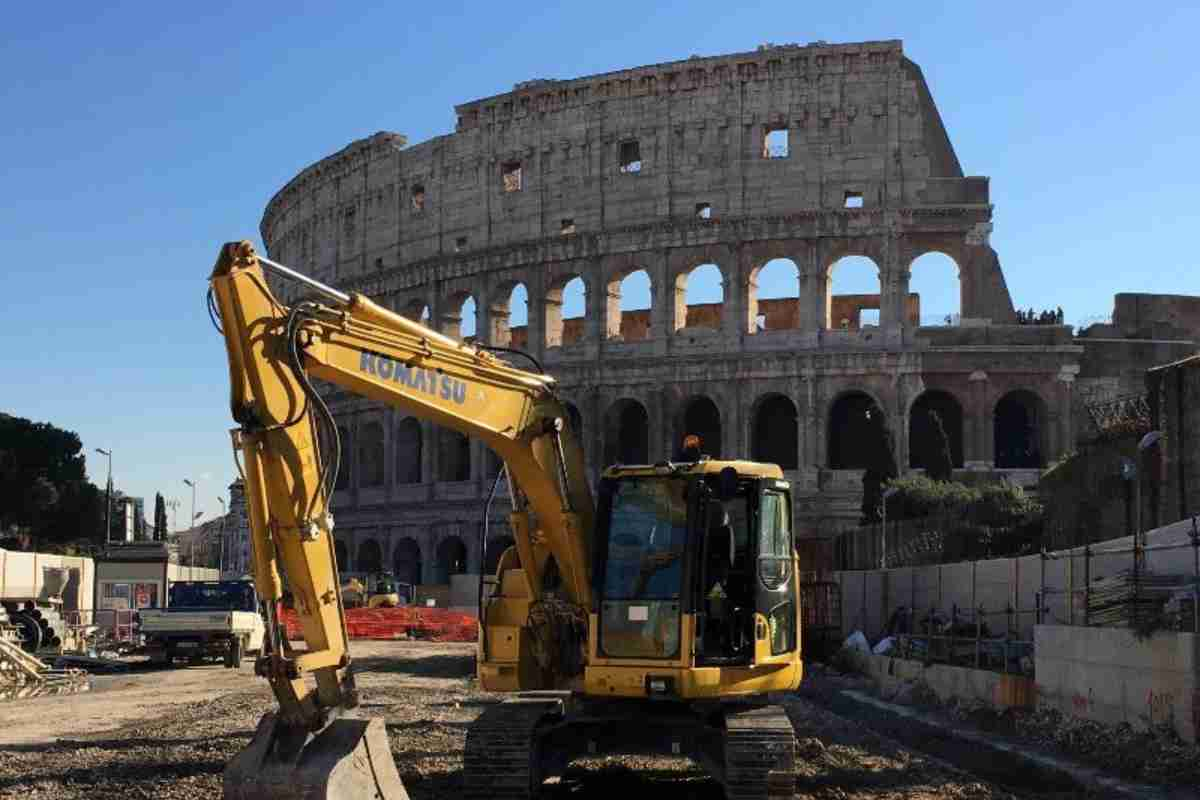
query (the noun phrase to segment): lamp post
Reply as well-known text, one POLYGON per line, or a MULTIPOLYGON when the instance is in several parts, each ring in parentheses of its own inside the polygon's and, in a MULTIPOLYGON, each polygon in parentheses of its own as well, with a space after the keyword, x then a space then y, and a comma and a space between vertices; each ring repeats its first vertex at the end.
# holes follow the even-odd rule
POLYGON ((1163 437, 1163 432, 1155 430, 1145 434, 1139 442, 1137 448, 1137 468, 1135 474, 1136 525, 1134 534, 1135 568, 1135 577, 1144 567, 1143 538, 1144 540, 1141 495, 1143 456, 1144 451, 1155 445, 1163 437))
POLYGON ((887 513, 887 503, 888 499, 900 490, 896 487, 891 487, 884 490, 882 494, 882 510, 881 547, 881 556, 880 561, 882 570, 887 568, 886 553, 887 513))
POLYGON ((111 525, 111 501, 112 479, 112 455, 111 450, 105 450, 100 448, 96 448, 96 452, 107 457, 108 465, 108 474, 106 486, 105 528, 105 537, 106 545, 110 543, 111 525))
POLYGON ((195 527, 195 518, 196 482, 184 477, 183 482, 192 489, 191 517, 189 519, 190 554, 189 558, 190 566, 190 578, 194 580, 195 527))
POLYGON ((219 495, 217 498, 221 505, 222 511, 221 525, 219 531, 219 572, 224 573, 224 561, 226 542, 226 531, 227 511, 225 499, 219 495))

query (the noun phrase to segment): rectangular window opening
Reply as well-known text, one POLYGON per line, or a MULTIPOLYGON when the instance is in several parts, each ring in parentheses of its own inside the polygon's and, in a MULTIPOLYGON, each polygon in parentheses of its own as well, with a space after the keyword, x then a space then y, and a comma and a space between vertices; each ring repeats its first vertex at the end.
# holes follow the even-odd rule
POLYGON ((640 146, 638 140, 630 140, 621 143, 619 156, 620 164, 620 171, 623 173, 636 173, 640 172, 642 165, 642 160, 640 154, 640 146))
POLYGON ((507 162, 502 165, 502 181, 503 191, 507 193, 519 191, 522 189, 522 167, 521 162, 517 161, 507 162))
POLYGON ((413 211, 423 211, 425 207, 425 190, 422 185, 418 184, 412 187, 411 192, 411 203, 413 211))
POLYGON ((461 252, 467 249, 468 243, 468 237, 463 236, 456 238, 455 243, 455 252, 461 252))
POLYGON ((764 138, 763 149, 763 157, 769 159, 787 158, 789 154, 789 131, 785 126, 768 130, 764 138))
POLYGON ((859 316, 859 325, 860 329, 864 327, 871 326, 879 327, 880 321, 880 309, 861 309, 859 316))
POLYGON ((568 235, 576 233, 576 226, 574 220, 571 218, 565 218, 561 220, 561 227, 560 231, 562 235, 568 235))
POLYGON ((844 195, 844 208, 863 208, 863 196, 861 192, 846 191, 844 195))
POLYGON ((707 203, 697 203, 695 209, 696 216, 700 219, 704 219, 706 220, 711 219, 712 214, 711 211, 711 204, 707 203))
POLYGON ((384 268, 383 259, 381 258, 375 258, 375 266, 376 270, 381 270, 384 268))

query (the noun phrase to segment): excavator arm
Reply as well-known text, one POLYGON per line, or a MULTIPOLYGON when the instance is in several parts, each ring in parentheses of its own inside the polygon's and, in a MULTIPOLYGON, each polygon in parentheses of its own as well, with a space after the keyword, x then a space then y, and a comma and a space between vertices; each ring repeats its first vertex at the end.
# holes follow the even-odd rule
MULTIPOLYGON (((335 736, 327 730, 342 712, 356 705, 347 634, 339 588, 330 505, 340 454, 336 424, 312 379, 324 381, 483 441, 503 459, 509 476, 514 509, 511 519, 516 549, 533 597, 538 598, 549 572, 573 605, 590 607, 590 551, 594 509, 577 440, 566 427, 567 416, 550 377, 514 368, 483 348, 466 345, 383 308, 360 294, 345 294, 256 255, 250 242, 224 244, 211 277, 212 302, 225 340, 230 370, 232 413, 239 426, 231 433, 246 485, 256 588, 267 610, 269 650, 255 667, 270 683, 280 708, 277 717, 263 719, 258 736, 226 772, 226 797, 271 797, 266 785, 330 784, 327 750, 346 749, 345 732, 335 736), (319 298, 286 307, 271 292, 264 268, 305 284, 319 298), (292 595, 305 643, 303 651, 288 642, 278 616, 285 585, 292 595)), ((367 752, 366 763, 374 763, 376 796, 392 797, 380 788, 376 762, 385 754, 367 752)), ((345 755, 371 749, 368 734, 345 755)))

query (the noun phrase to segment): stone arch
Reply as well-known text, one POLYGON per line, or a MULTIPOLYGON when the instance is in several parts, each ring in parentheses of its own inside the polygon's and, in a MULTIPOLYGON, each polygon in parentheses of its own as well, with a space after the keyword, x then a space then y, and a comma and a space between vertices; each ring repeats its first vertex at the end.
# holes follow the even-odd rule
POLYGON ((422 482, 423 434, 421 424, 416 418, 406 417, 397 425, 395 437, 396 469, 396 483, 401 484, 417 484, 422 482))
POLYGON ((929 249, 916 256, 909 264, 909 287, 903 311, 905 325, 938 326, 957 325, 961 318, 963 289, 960 266, 953 256, 936 249, 929 249))
POLYGON ((501 557, 508 548, 514 546, 515 542, 512 536, 505 535, 492 538, 487 543, 485 551, 483 570, 485 575, 494 575, 497 569, 501 557))
POLYGON ((720 458, 722 449, 722 421, 720 409, 716 402, 706 395, 695 395, 681 405, 677 421, 677 428, 674 447, 681 447, 684 437, 691 433, 701 437, 701 452, 715 459, 720 458))
POLYGON ((856 389, 841 393, 830 406, 828 417, 828 465, 830 469, 865 469, 867 465, 865 456, 870 452, 869 441, 870 427, 868 413, 883 412, 883 407, 874 396, 863 390, 856 389))
POLYGON ((430 321, 431 314, 429 305, 426 301, 420 298, 414 298, 402 304, 397 310, 400 314, 406 318, 411 320, 428 326, 430 321))
POLYGON ((607 313, 606 318, 606 339, 629 342, 644 341, 652 337, 653 301, 653 283, 649 272, 644 268, 634 266, 615 272, 609 277, 606 288, 607 313))
POLYGON ((437 548, 437 583, 444 584, 449 583, 452 575, 463 574, 467 572, 467 549, 461 538, 457 536, 448 536, 439 542, 437 548))
POLYGON ((545 347, 556 347, 574 344, 583 340, 588 309, 587 296, 587 286, 582 274, 578 272, 564 272, 548 284, 545 294, 544 305, 545 347))
POLYGON ((724 272, 718 262, 704 261, 678 273, 675 278, 676 305, 674 327, 675 332, 684 328, 708 328, 720 331, 723 318, 726 280, 724 272))
POLYGON ((1048 429, 1046 404, 1038 394, 1028 389, 1015 389, 1004 394, 996 403, 993 413, 993 427, 995 467, 999 469, 1032 469, 1044 466, 1048 429))
POLYGON ((953 467, 960 468, 964 465, 964 413, 963 406, 954 395, 947 391, 934 389, 925 391, 915 399, 910 408, 908 424, 909 450, 909 467, 914 468, 928 469, 937 457, 935 449, 937 445, 934 423, 930 415, 935 412, 940 419, 948 440, 953 467))
POLYGON ((335 539, 335 556, 338 572, 346 572, 348 568, 348 552, 346 543, 341 539, 335 539))
POLYGON ((457 339, 464 340, 469 338, 473 339, 476 332, 476 301, 470 292, 463 290, 450 293, 442 304, 440 332, 447 336, 457 339))
POLYGON ((348 428, 341 426, 337 426, 341 457, 339 462, 335 485, 335 490, 346 490, 351 487, 353 454, 353 440, 348 428))
POLYGON ((396 543, 393 555, 393 571, 397 581, 417 585, 422 583, 422 564, 421 549, 419 543, 413 537, 403 537, 396 543))
POLYGON ((775 393, 760 398, 753 411, 751 436, 752 440, 752 459, 759 462, 777 464, 784 470, 798 469, 799 433, 797 406, 787 395, 775 393))
POLYGON ((488 318, 489 326, 488 337, 489 343, 497 346, 523 349, 528 346, 528 288, 521 280, 509 279, 498 284, 493 291, 488 306, 488 318))
POLYGON ((355 567, 357 572, 372 573, 378 573, 383 571, 383 563, 382 552, 379 542, 372 538, 366 538, 359 544, 355 567))
POLYGON ((625 398, 616 401, 609 406, 604 416, 604 465, 621 464, 650 464, 649 445, 649 415, 645 406, 637 400, 625 398))
POLYGON ((364 488, 382 486, 385 481, 385 446, 383 425, 378 421, 372 420, 358 427, 358 452, 360 476, 359 485, 364 488))
POLYGON ((456 430, 438 426, 436 430, 436 439, 438 447, 438 480, 442 482, 459 482, 471 480, 471 448, 469 438, 456 430))
POLYGON ((850 251, 829 263, 824 272, 825 281, 824 326, 827 330, 859 331, 866 325, 879 325, 882 306, 882 293, 881 272, 877 261, 866 255, 850 251))
POLYGON ((799 265, 791 258, 777 257, 764 262, 752 270, 747 280, 747 295, 749 331, 753 333, 768 331, 800 328, 800 282, 801 276, 799 265))

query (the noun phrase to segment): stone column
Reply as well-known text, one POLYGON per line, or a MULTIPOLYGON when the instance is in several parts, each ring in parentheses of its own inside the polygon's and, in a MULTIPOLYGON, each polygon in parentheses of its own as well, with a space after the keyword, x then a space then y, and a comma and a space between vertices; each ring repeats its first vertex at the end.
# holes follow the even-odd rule
POLYGON ((799 327, 802 333, 815 339, 825 325, 827 313, 828 276, 822 265, 821 249, 816 243, 807 248, 806 255, 798 265, 799 279, 799 327))
POLYGON ((651 281, 651 318, 649 335, 653 343, 654 354, 661 356, 667 353, 669 346, 669 340, 674 330, 672 323, 674 311, 674 283, 669 277, 667 249, 656 255, 652 262, 647 268, 651 281))
POLYGON ((992 434, 992 419, 987 406, 988 384, 988 374, 978 369, 969 376, 970 387, 965 424, 966 429, 964 439, 964 465, 967 469, 978 470, 986 470, 994 468, 994 460, 992 434))

